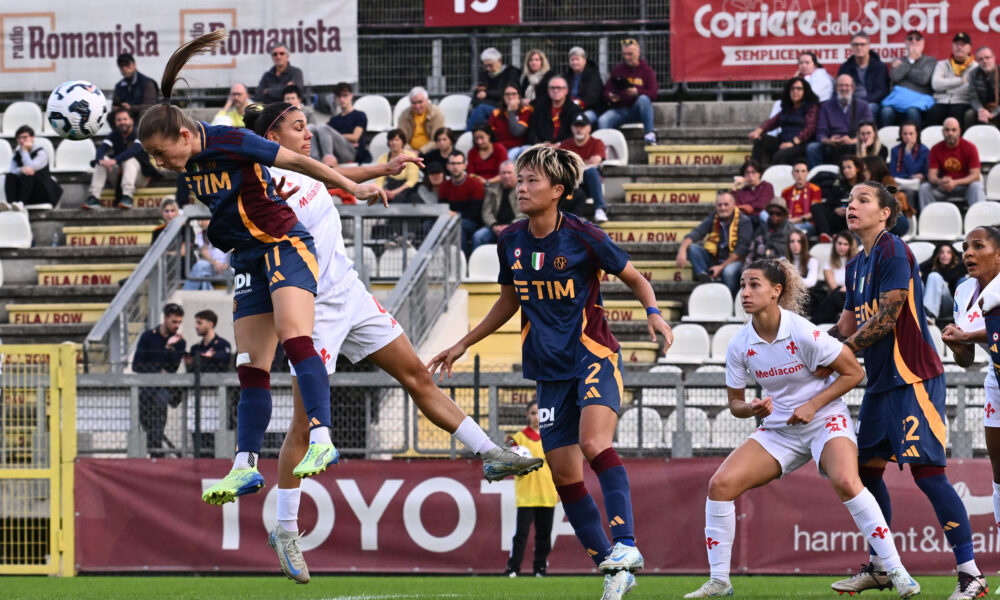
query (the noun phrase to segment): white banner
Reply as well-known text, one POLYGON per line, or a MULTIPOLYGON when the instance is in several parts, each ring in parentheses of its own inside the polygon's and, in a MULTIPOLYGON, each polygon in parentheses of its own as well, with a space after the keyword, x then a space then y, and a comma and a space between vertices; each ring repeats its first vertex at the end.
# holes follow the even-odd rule
POLYGON ((211 30, 224 28, 230 32, 219 52, 194 58, 182 74, 191 88, 226 87, 238 82, 255 87, 263 73, 273 66, 268 50, 277 43, 287 45, 291 65, 302 69, 306 86, 357 81, 357 0, 220 0, 171 0, 167 2, 140 2, 121 0, 104 0, 74 11, 66 0, 31 0, 20 12, 0 11, 0 91, 50 90, 63 81, 81 79, 97 84, 109 96, 120 77, 115 58, 124 51, 134 55, 138 71, 158 81, 169 56, 181 44, 211 30))

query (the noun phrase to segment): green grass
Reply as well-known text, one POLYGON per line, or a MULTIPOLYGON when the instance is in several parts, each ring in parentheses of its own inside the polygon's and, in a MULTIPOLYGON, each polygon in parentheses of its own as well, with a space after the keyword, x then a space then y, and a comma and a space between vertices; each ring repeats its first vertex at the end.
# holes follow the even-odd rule
MULTIPOLYGON (((387 576, 382 577, 318 575, 307 585, 297 585, 279 575, 271 576, 185 576, 122 576, 112 577, 84 576, 72 578, 26 577, 0 577, 0 598, 32 600, 57 599, 197 599, 201 600, 236 599, 384 600, 445 598, 479 600, 597 600, 603 594, 601 576, 553 576, 542 579, 527 577, 511 579, 500 576, 413 577, 387 576)), ((772 576, 734 577, 735 598, 769 599, 796 598, 818 598, 833 600, 840 597, 828 587, 835 577, 772 576)), ((679 598, 701 585, 707 579, 702 576, 661 576, 640 574, 637 587, 627 595, 628 600, 679 598)), ((917 577, 922 586, 924 598, 945 598, 954 590, 955 578, 947 576, 937 577, 917 577)), ((861 597, 868 600, 892 600, 898 597, 893 591, 876 592, 868 591, 861 597)))

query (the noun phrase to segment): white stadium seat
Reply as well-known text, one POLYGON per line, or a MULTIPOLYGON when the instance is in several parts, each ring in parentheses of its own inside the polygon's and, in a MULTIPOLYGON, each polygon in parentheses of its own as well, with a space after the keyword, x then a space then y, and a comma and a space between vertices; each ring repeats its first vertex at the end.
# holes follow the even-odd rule
POLYGON ((621 131, 616 129, 597 129, 592 132, 593 137, 601 140, 605 144, 607 159, 602 163, 606 165, 627 165, 629 157, 627 142, 621 131))
POLYGON ((814 167, 810 170, 807 177, 809 181, 812 181, 813 177, 817 174, 821 172, 826 172, 835 174, 839 175, 840 171, 839 166, 835 165, 826 164, 822 164, 814 167))
POLYGON ((821 272, 829 261, 832 243, 828 242, 818 243, 810 247, 809 252, 811 257, 816 258, 819 263, 819 269, 821 272))
POLYGON ((1000 132, 994 125, 974 125, 964 132, 963 138, 975 145, 978 151, 981 162, 990 163, 996 163, 1000 162, 1000 132))
POLYGON ((460 135, 455 144, 455 149, 463 153, 467 159, 469 151, 473 148, 473 136, 471 131, 465 131, 460 135))
POLYGON ((921 132, 920 137, 921 143, 930 148, 942 141, 944 138, 941 125, 932 125, 924 128, 921 132))
POLYGON ((456 131, 464 131, 466 128, 466 122, 471 102, 471 97, 464 94, 455 94, 446 96, 439 102, 438 106, 444 115, 445 121, 445 125, 449 128, 456 131))
POLYGON ((992 168, 986 176, 985 186, 986 196, 987 200, 1000 200, 1000 168, 992 168))
POLYGON ((63 140, 56 149, 51 172, 92 172, 93 168, 90 163, 96 158, 96 148, 92 140, 63 140))
POLYGON ((393 108, 392 115, 392 127, 398 127, 399 118, 403 111, 409 107, 411 103, 408 95, 402 97, 393 108))
MULTIPOLYGON (((378 274, 378 278, 399 278, 404 271, 403 260, 403 249, 397 246, 385 250, 379 259, 378 274)), ((406 249, 407 268, 417 255, 417 251, 408 245, 406 249)))
POLYGON ((721 283, 704 283, 699 285, 692 291, 688 301, 688 315, 682 317, 682 321, 703 322, 722 322, 727 321, 732 312, 733 299, 732 294, 727 286, 721 283))
POLYGON ((31 229, 28 218, 27 213, 22 211, 5 211, 0 213, 0 248, 30 248, 33 238, 31 229))
POLYGON ((735 335, 742 329, 743 325, 737 324, 726 324, 719 328, 712 337, 711 346, 711 361, 714 363, 723 363, 725 362, 728 345, 735 335))
POLYGON ((973 229, 980 226, 1000 224, 1000 202, 991 201, 987 201, 971 205, 966 213, 964 221, 964 233, 967 234, 973 229))
POLYGON ((23 125, 28 125, 34 130, 36 138, 43 135, 43 116, 41 108, 33 102, 23 101, 11 103, 3 114, 1 136, 15 138, 15 133, 18 128, 23 125))
POLYGON ((4 275, 3 271, 2 262, 0 262, 0 287, 2 287, 3 283, 3 275, 4 275))
POLYGON ((937 351, 939 355, 943 355, 945 351, 946 347, 943 342, 941 334, 941 330, 935 325, 928 325, 928 329, 933 342, 937 351))
POLYGON ((697 365, 706 362, 710 355, 710 337, 703 326, 695 324, 680 324, 673 328, 674 342, 665 357, 660 358, 659 362, 663 364, 674 364, 697 365))
POLYGON ((761 177, 762 180, 769 182, 772 186, 776 197, 780 196, 784 189, 794 184, 794 179, 792 175, 792 165, 772 165, 765 170, 761 177))
POLYGON ((923 263, 931 258, 935 249, 935 245, 933 243, 924 241, 913 241, 908 243, 918 263, 923 263))
POLYGON ((962 217, 958 207, 949 202, 934 202, 923 209, 919 216, 918 234, 914 239, 921 240, 927 240, 948 241, 958 239, 962 234, 962 217))
POLYGON ((387 140, 387 132, 381 132, 373 137, 368 146, 369 151, 372 157, 373 163, 378 161, 379 157, 383 154, 387 154, 389 151, 387 140))
POLYGON ((661 447, 663 440, 663 423, 659 414, 655 409, 647 407, 631 408, 625 411, 619 418, 617 428, 617 441, 615 446, 619 448, 639 448, 640 414, 641 418, 642 443, 641 448, 646 449, 655 449, 661 447))
MULTIPOLYGON (((363 269, 366 271, 369 278, 376 277, 377 275, 377 258, 372 248, 363 245, 362 250, 363 269)), ((355 261, 355 253, 353 245, 346 245, 345 247, 346 255, 350 260, 355 261)))
POLYGON ((896 125, 884 126, 878 130, 878 136, 880 141, 883 146, 890 150, 895 146, 899 144, 899 133, 900 127, 896 125))
POLYGON ((10 163, 13 155, 13 150, 10 144, 5 140, 0 140, 0 173, 5 173, 9 172, 10 163))
MULTIPOLYGON (((684 408, 685 430, 691 433, 691 444, 693 449, 703 449, 711 446, 711 425, 708 417, 704 410, 697 408, 684 408)), ((673 434, 677 429, 678 411, 674 410, 664 421, 663 434, 664 446, 670 450, 673 446, 673 434)))
POLYGON ((475 282, 496 282, 500 271, 500 264, 496 244, 483 244, 475 249, 470 255, 468 263, 468 270, 469 272, 468 281, 475 282))
POLYGON ((736 323, 745 323, 749 318, 743 309, 742 302, 737 298, 733 303, 733 316, 729 320, 736 323))
POLYGON ((35 147, 43 148, 48 156, 50 170, 52 169, 55 157, 55 149, 51 139, 35 135, 34 141, 35 147))
POLYGON ((354 109, 364 112, 367 118, 367 131, 380 132, 389 130, 392 126, 392 109, 387 99, 380 95, 372 95, 363 96, 354 101, 354 109))

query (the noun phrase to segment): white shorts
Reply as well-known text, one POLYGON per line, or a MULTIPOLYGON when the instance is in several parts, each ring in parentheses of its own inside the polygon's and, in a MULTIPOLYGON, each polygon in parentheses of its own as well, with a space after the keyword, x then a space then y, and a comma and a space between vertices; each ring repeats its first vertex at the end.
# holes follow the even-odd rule
MULTIPOLYGON (((362 281, 354 279, 344 287, 321 293, 315 300, 315 319, 312 337, 317 351, 323 359, 329 374, 335 373, 337 354, 342 354, 353 363, 358 362, 389 344, 404 332, 400 324, 381 305, 365 287, 362 281)), ((296 374, 293 366, 290 373, 296 374)))
POLYGON ((805 464, 811 459, 815 461, 821 474, 825 475, 820 465, 821 454, 827 442, 838 437, 845 437, 857 444, 854 424, 849 413, 846 409, 817 419, 806 425, 786 426, 775 428, 759 427, 750 437, 760 443, 767 452, 778 461, 782 469, 782 476, 789 474, 805 464))
POLYGON ((1000 389, 997 388, 994 372, 987 373, 985 389, 984 423, 985 427, 1000 428, 1000 389))

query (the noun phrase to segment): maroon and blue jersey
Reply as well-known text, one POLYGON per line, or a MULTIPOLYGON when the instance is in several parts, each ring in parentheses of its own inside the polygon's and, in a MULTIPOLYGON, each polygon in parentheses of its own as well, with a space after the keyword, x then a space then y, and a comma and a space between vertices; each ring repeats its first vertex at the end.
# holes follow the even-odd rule
POLYGON ((923 305, 923 289, 917 261, 907 245, 896 236, 886 231, 882 231, 867 256, 861 251, 847 264, 845 276, 846 288, 845 310, 853 312, 858 328, 878 313, 878 298, 881 293, 899 289, 908 291, 907 298, 897 320, 893 331, 862 351, 868 379, 867 392, 875 393, 928 380, 943 373, 943 367, 929 332, 923 305))
POLYGON ((985 327, 987 336, 987 340, 986 344, 990 357, 991 367, 998 382, 1000 379, 1000 307, 996 307, 984 314, 985 327))
POLYGON ((536 238, 529 232, 527 219, 506 228, 499 237, 497 247, 500 263, 499 284, 513 286, 521 304, 521 332, 524 377, 538 381, 568 380, 578 376, 597 360, 617 356, 619 345, 608 327, 600 289, 602 271, 617 275, 627 266, 629 256, 612 242, 602 229, 571 214, 559 212, 555 230, 544 238, 536 238))
POLYGON ((267 166, 272 166, 280 146, 276 143, 265 139, 246 129, 223 126, 215 126, 199 121, 201 150, 187 162, 183 175, 190 190, 210 209, 212 216, 208 231, 209 238, 213 245, 224 251, 246 249, 278 242, 291 232, 298 222, 293 210, 277 195, 267 166))

